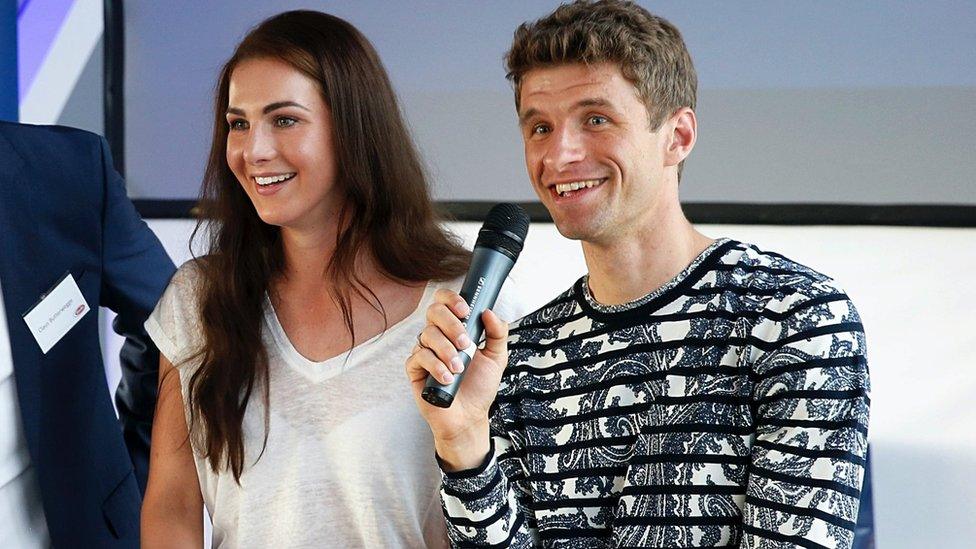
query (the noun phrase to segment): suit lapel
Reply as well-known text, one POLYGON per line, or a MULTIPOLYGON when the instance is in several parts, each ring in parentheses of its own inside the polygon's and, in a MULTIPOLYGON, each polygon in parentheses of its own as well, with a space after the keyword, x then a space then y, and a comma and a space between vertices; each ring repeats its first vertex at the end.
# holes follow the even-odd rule
POLYGON ((8 327, 16 384, 25 434, 31 454, 36 459, 38 455, 41 390, 41 364, 43 355, 23 319, 23 314, 36 303, 43 290, 41 286, 44 282, 37 277, 39 264, 38 237, 32 216, 33 187, 28 179, 25 162, 4 135, 0 133, 0 223, 0 278, 8 327))

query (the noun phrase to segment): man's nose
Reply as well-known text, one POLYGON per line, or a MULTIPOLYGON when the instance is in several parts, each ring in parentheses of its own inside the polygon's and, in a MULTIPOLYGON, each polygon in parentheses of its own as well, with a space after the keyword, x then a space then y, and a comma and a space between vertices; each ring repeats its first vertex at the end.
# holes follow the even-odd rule
POLYGON ((585 156, 585 150, 580 132, 573 128, 566 127, 555 130, 543 160, 546 169, 555 171, 559 171, 570 164, 581 161, 585 156))

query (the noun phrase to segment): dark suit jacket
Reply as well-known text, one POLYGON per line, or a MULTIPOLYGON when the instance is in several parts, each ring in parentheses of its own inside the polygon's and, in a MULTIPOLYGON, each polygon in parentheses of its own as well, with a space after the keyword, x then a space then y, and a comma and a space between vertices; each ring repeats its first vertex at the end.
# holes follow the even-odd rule
POLYGON ((147 477, 151 423, 156 397, 158 353, 142 327, 175 269, 156 237, 137 214, 112 163, 106 142, 96 135, 76 129, 0 123, 0 276, 14 365, 14 374, 27 444, 41 492, 48 527, 54 547, 138 547, 140 505, 147 477), (89 313, 44 355, 21 317, 68 271, 73 275, 90 307, 101 305, 118 313, 114 329, 127 338, 121 354, 122 380, 115 397, 120 418, 116 417, 104 374, 97 310, 89 313))

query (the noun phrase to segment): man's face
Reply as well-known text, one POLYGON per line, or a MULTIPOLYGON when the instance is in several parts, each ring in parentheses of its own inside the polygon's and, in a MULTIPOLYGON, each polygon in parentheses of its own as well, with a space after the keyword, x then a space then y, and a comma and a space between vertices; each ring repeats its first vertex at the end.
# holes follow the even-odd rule
POLYGON ((550 213, 560 233, 566 237, 604 246, 653 222, 653 214, 664 179, 664 152, 667 147, 667 122, 656 132, 650 131, 647 111, 634 86, 624 77, 616 64, 603 63, 594 65, 572 64, 530 70, 524 75, 521 86, 519 119, 524 140, 526 164, 534 189, 550 213))

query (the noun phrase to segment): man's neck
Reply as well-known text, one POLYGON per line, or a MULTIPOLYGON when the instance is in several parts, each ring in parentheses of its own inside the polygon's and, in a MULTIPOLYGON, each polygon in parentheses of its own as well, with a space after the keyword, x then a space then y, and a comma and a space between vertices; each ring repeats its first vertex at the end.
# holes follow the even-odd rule
POLYGON ((611 305, 626 303, 648 294, 661 287, 681 272, 714 241, 698 232, 685 217, 678 202, 674 199, 650 217, 651 221, 606 244, 600 244, 583 241, 582 246, 589 274, 589 287, 594 298, 602 304, 611 305))

